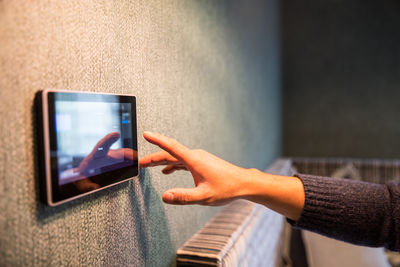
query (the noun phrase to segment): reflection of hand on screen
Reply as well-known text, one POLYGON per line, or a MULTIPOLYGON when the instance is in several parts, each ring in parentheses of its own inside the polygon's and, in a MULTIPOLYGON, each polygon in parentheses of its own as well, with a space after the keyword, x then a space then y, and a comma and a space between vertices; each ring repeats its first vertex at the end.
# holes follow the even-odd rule
POLYGON ((73 183, 80 192, 87 192, 100 188, 100 185, 96 183, 95 183, 89 178, 84 178, 75 182, 73 183))
POLYGON ((99 141, 88 155, 83 159, 78 168, 73 171, 78 174, 78 180, 74 183, 78 190, 82 192, 86 192, 97 189, 101 186, 93 182, 89 177, 97 174, 102 167, 109 166, 123 162, 126 164, 131 165, 133 161, 138 159, 138 155, 136 151, 130 148, 110 149, 113 143, 115 143, 120 137, 120 133, 114 132, 108 134, 99 141))
POLYGON ((120 138, 120 134, 117 132, 113 132, 108 134, 99 141, 92 150, 82 161, 77 169, 80 174, 84 176, 92 176, 97 172, 103 167, 109 166, 123 162, 128 162, 132 165, 132 161, 137 160, 137 151, 135 151, 130 148, 110 149, 113 143, 114 143, 120 138))

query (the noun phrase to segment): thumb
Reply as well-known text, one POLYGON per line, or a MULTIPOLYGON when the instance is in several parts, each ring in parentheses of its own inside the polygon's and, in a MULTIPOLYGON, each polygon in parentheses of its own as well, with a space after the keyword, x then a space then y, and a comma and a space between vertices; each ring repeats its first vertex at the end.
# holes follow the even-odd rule
POLYGON ((199 187, 195 187, 197 188, 177 188, 166 191, 163 195, 162 198, 165 203, 172 204, 180 205, 193 204, 201 204, 206 197, 205 196, 205 192, 199 187))

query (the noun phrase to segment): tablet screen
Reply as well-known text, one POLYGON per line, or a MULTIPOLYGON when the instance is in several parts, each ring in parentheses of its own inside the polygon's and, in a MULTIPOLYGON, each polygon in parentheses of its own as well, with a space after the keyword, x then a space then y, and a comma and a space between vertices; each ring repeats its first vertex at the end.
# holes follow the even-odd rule
POLYGON ((93 156, 93 163, 85 171, 84 177, 92 177, 125 165, 128 166, 130 162, 125 160, 127 155, 120 155, 120 157, 106 157, 106 155, 124 148, 133 148, 132 144, 131 103, 119 103, 87 102, 85 101, 79 102, 56 100, 55 105, 56 114, 55 121, 57 137, 57 149, 55 152, 58 159, 58 173, 59 179, 58 183, 61 185, 74 181, 80 177, 79 166, 82 162, 94 149, 96 150, 93 156))
POLYGON ((82 93, 58 92, 47 92, 48 106, 49 138, 50 147, 51 179, 52 196, 54 202, 60 201, 103 188, 138 175, 136 112, 135 97, 114 95, 82 93))

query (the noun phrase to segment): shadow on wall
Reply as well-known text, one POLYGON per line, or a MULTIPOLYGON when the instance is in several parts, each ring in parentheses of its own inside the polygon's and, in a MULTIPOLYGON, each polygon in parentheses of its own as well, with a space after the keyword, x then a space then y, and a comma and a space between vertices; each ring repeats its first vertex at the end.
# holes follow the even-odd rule
MULTIPOLYGON (((130 199, 132 211, 140 220, 135 224, 137 240, 140 245, 141 258, 145 259, 145 265, 149 266, 153 263, 152 259, 157 258, 167 259, 170 255, 175 253, 174 248, 172 244, 163 204, 159 196, 151 183, 151 178, 149 172, 142 168, 140 175, 140 186, 136 189, 136 184, 130 182, 130 199), (138 192, 137 189, 141 191, 138 192)), ((171 265, 175 264, 175 259, 172 260, 171 265)))
MULTIPOLYGON (((117 197, 121 190, 128 189, 129 195, 129 200, 135 235, 135 239, 133 244, 119 244, 119 246, 131 246, 136 249, 139 254, 134 257, 143 260, 145 265, 148 266, 152 264, 155 258, 167 259, 172 254, 176 254, 172 244, 164 208, 159 196, 151 183, 150 173, 145 170, 140 173, 139 182, 132 181, 120 184, 74 201, 55 207, 50 207, 44 204, 39 201, 39 190, 37 190, 37 219, 39 225, 51 224, 55 220, 64 218, 71 213, 82 208, 86 203, 93 208, 103 202, 108 202, 113 203, 112 199, 117 197)), ((117 250, 112 249, 119 241, 112 239, 117 237, 111 234, 104 238, 99 237, 107 243, 106 247, 111 249, 105 251, 110 255, 103 255, 108 262, 116 262, 109 259, 126 258, 126 255, 116 255, 117 250)), ((107 224, 107 228, 104 233, 114 233, 119 231, 113 228, 113 224, 107 224)), ((108 207, 107 215, 112 221, 114 209, 108 207)), ((174 265, 175 259, 169 264, 174 265)), ((126 250, 119 250, 123 254, 126 250)))
MULTIPOLYGON (((97 216, 97 212, 105 213, 102 216, 111 222, 106 224, 106 229, 102 229, 104 235, 92 237, 106 251, 100 251, 105 262, 114 263, 129 258, 148 266, 152 265, 155 259, 167 259, 176 253, 172 244, 165 212, 161 199, 152 184, 150 175, 147 170, 142 169, 138 179, 131 181, 122 183, 56 207, 50 207, 40 201, 40 181, 39 160, 37 156, 35 159, 35 168, 36 214, 37 223, 42 230, 52 228, 44 226, 56 225, 56 221, 63 219, 69 216, 81 216, 80 221, 85 227, 77 235, 85 235, 91 232, 96 233, 90 227, 90 216, 97 216), (112 221, 127 214, 131 214, 132 218, 133 232, 132 236, 125 236, 124 229, 117 229, 116 225, 112 221), (118 196, 126 193, 128 197, 126 214, 115 214, 119 207, 118 196), (128 250, 136 253, 136 255, 129 257, 123 254, 128 250), (88 221, 88 225, 85 225, 85 221, 88 221), (127 244, 121 241, 127 241, 127 244)), ((34 155, 39 155, 38 150, 36 127, 33 130, 35 137, 33 147, 34 155)), ((169 264, 174 266, 175 260, 174 258, 169 264)), ((48 232, 48 236, 54 235, 57 233, 48 232)), ((64 227, 70 227, 67 222, 64 227)), ((83 245, 80 249, 86 250, 83 245)))

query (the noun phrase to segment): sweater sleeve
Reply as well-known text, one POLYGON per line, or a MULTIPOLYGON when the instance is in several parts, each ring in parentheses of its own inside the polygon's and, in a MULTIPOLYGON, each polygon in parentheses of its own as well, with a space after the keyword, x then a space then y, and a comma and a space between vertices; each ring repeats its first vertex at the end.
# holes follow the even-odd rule
POLYGON ((355 244, 375 247, 382 246, 395 251, 400 251, 400 184, 396 182, 390 182, 384 185, 377 184, 345 179, 332 178, 300 174, 294 175, 301 180, 304 186, 305 194, 305 201, 302 213, 298 221, 296 222, 288 220, 294 227, 305 229, 333 238, 355 244))

